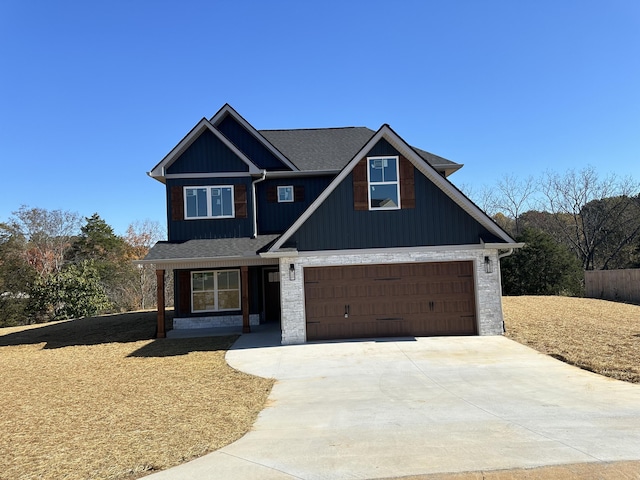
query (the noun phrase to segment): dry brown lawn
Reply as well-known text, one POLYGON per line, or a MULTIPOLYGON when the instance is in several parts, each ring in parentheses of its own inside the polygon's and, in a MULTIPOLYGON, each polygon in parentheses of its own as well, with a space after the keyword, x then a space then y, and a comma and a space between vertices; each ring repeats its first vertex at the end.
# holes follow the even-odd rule
MULTIPOLYGON (((265 402, 274 382, 240 373, 227 366, 223 356, 236 337, 153 340, 155 312, 144 312, 86 319, 35 326, 0 328, 0 479, 100 479, 127 480, 176 465, 231 443, 248 431, 265 402)), ((512 339, 580 367, 618 379, 640 383, 640 307, 598 300, 560 297, 523 297, 503 298, 507 335, 512 339)), ((497 478, 561 478, 565 475, 532 477, 523 476, 497 478)))
POLYGON ((507 336, 530 347, 581 368, 617 379, 631 382, 640 383, 640 306, 595 299, 543 296, 503 297, 503 307, 507 336))
POLYGON ((144 312, 86 319, 27 327, 0 328, 0 479, 132 479, 153 471, 168 468, 231 443, 248 431, 265 402, 273 382, 241 373, 228 367, 223 356, 236 337, 153 340, 155 312, 144 312))

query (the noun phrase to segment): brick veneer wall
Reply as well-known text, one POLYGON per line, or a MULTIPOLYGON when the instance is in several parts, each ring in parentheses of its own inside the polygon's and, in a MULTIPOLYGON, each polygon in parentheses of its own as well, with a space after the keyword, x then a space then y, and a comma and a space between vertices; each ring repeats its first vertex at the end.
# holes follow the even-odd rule
MULTIPOLYGON (((209 328, 218 327, 243 327, 243 319, 242 315, 225 315, 223 316, 209 316, 180 318, 174 318, 173 323, 173 329, 179 329, 209 328)), ((260 318, 260 314, 251 314, 249 318, 250 322, 250 325, 259 325, 260 318)))

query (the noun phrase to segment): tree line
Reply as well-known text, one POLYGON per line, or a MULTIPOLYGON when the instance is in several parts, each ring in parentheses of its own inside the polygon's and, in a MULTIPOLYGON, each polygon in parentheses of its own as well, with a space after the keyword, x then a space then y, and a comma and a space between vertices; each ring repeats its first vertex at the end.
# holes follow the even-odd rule
POLYGON ((525 242, 526 246, 502 261, 503 292, 510 295, 525 294, 557 294, 582 295, 585 270, 640 268, 640 185, 629 176, 623 177, 613 174, 602 178, 591 165, 579 170, 569 170, 564 173, 544 172, 538 177, 519 178, 514 175, 504 175, 493 187, 486 186, 475 192, 470 189, 466 193, 518 242, 525 242))
POLYGON ((143 258, 155 242, 163 238, 162 229, 156 221, 131 222, 124 236, 116 235, 111 227, 97 213, 83 219, 75 212, 21 206, 6 222, 0 224, 0 327, 91 316, 96 314, 152 308, 156 306, 155 272, 152 266, 135 265, 134 261, 143 258))
MULTIPOLYGON (((585 270, 640 267, 640 185, 629 177, 599 176, 592 166, 578 171, 570 170, 562 174, 547 171, 537 179, 505 175, 492 186, 486 186, 478 190, 462 187, 467 195, 517 241, 527 245, 501 261, 503 294, 582 295, 585 270)), ((83 219, 77 213, 23 206, 0 226, 0 327, 88 316, 100 313, 117 312, 156 307, 155 273, 152 266, 137 265, 133 261, 144 258, 153 244, 164 236, 158 222, 132 222, 123 236, 116 235, 113 230, 97 213, 83 219)), ((170 276, 167 280, 167 303, 172 304, 173 292, 170 276)))

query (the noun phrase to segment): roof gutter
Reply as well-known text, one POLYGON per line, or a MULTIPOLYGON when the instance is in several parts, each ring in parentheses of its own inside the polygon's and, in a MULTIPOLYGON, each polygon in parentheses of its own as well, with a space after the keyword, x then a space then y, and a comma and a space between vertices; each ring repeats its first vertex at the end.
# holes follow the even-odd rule
POLYGON ((340 170, 313 170, 309 171, 269 171, 269 178, 287 178, 310 177, 336 175, 340 173, 340 170))
MULTIPOLYGON (((131 262, 135 265, 166 264, 191 263, 204 262, 202 261, 213 260, 206 257, 187 257, 183 258, 161 259, 144 259, 134 260, 131 262)), ((238 260, 236 261, 251 259, 259 259, 263 257, 259 254, 246 252, 248 253, 245 255, 221 256, 215 257, 214 261, 221 261, 238 260)))
POLYGON ((162 176, 157 176, 155 175, 150 171, 145 173, 151 178, 161 183, 166 184, 166 178, 164 177, 164 173, 162 176))
POLYGON ((252 238, 256 238, 258 234, 257 221, 257 203, 256 184, 265 180, 266 179, 267 171, 263 170, 260 178, 257 179, 252 182, 252 211, 253 229, 253 233, 252 238))

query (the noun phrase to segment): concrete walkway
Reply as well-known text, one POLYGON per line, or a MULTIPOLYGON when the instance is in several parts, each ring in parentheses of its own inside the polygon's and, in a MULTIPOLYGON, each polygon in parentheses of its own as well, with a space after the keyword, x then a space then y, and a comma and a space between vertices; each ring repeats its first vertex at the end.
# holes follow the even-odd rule
POLYGON ((640 386, 617 381, 574 368, 503 337, 449 337, 311 344, 295 346, 274 346, 278 337, 267 334, 243 335, 226 355, 230 366, 249 373, 278 380, 253 429, 239 441, 196 460, 148 477, 154 480, 233 479, 369 479, 449 472, 481 471, 580 463, 640 460, 640 386))

